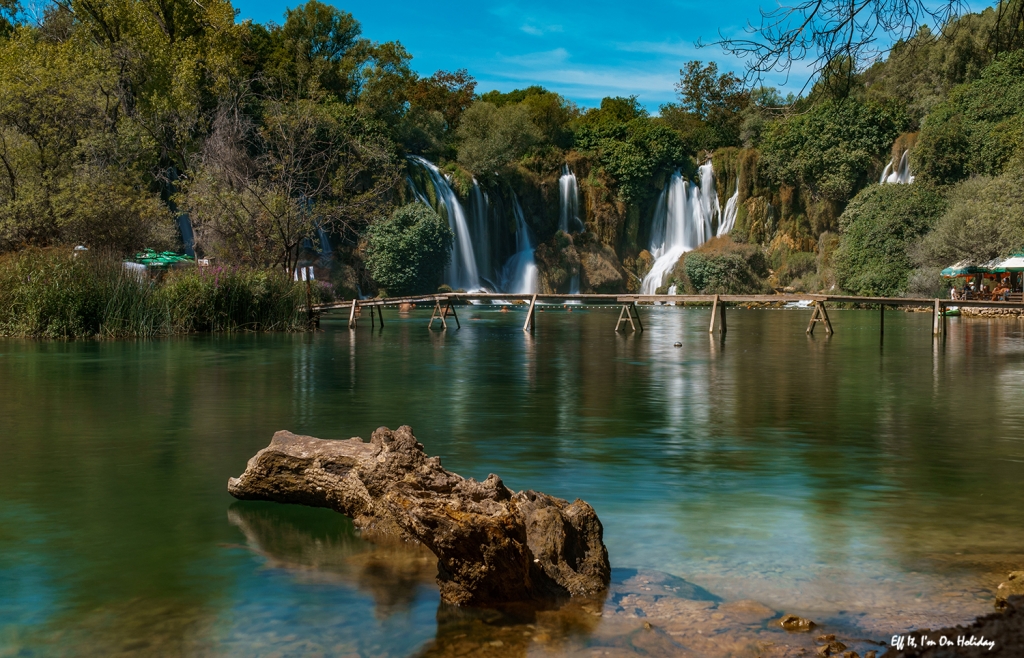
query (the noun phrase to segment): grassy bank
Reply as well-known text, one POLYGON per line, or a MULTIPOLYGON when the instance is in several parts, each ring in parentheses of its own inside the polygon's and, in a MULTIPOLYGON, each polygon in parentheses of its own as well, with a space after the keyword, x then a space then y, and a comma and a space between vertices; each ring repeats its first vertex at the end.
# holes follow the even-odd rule
MULTIPOLYGON (((76 256, 66 249, 32 249, 0 256, 0 335, 69 339, 93 337, 116 338, 161 336, 199 332, 288 331, 306 329, 306 284, 294 282, 281 271, 222 268, 191 268, 169 272, 158 280, 125 268, 119 257, 85 252, 76 256)), ((329 286, 315 282, 312 288, 314 304, 331 298, 329 286)))

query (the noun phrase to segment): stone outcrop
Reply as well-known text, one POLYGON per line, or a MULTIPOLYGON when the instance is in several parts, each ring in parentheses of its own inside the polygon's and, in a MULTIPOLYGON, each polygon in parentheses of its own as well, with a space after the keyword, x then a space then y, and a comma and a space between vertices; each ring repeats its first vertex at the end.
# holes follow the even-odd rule
POLYGON ((480 483, 443 469, 439 457, 428 457, 407 425, 393 431, 383 427, 373 432, 369 444, 358 438, 341 441, 328 441, 283 431, 275 434, 270 445, 251 458, 243 475, 228 480, 228 491, 238 499, 265 500, 329 508, 351 517, 368 539, 383 535, 419 541, 438 557, 438 582, 443 602, 456 605, 488 605, 594 594, 608 587, 610 568, 601 524, 591 505, 578 499, 572 503, 535 491, 512 492, 493 473, 480 483))

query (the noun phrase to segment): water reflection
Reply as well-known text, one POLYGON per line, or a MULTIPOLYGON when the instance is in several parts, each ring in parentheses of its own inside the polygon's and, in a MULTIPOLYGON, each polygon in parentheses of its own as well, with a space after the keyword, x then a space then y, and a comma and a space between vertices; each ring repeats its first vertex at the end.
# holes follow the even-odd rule
MULTIPOLYGON (((461 330, 427 331, 428 307, 389 319, 385 330, 347 329, 347 317, 327 318, 316 335, 201 337, 149 342, 83 343, 0 342, 0 653, 95 655, 165 653, 252 655, 306 651, 402 656, 462 646, 458 629, 473 626, 475 647, 531 632, 527 653, 584 650, 587 646, 684 648, 702 656, 699 636, 722 606, 748 599, 876 639, 911 626, 958 623, 990 609, 992 588, 1008 570, 1024 565, 1024 406, 1017 403, 1024 380, 1024 333, 1020 322, 950 319, 946 341, 932 341, 930 314, 887 312, 884 350, 879 350, 875 312, 831 312, 836 336, 804 334, 809 311, 729 310, 729 335, 709 338, 707 309, 642 308, 645 333, 614 333, 616 309, 545 310, 533 335, 522 331, 525 310, 467 309, 461 330), (440 617, 429 564, 384 557, 341 526, 326 530, 299 511, 235 508, 224 485, 279 428, 327 438, 367 437, 379 425, 411 424, 429 452, 469 478, 498 472, 509 486, 590 501, 602 518, 613 567, 669 572, 720 596, 724 601, 642 599, 644 584, 617 599, 614 590, 579 635, 554 632, 572 612, 540 611, 532 621, 440 617), (647 634, 637 610, 675 629, 647 634)), ((722 620, 721 632, 740 633, 722 620)))

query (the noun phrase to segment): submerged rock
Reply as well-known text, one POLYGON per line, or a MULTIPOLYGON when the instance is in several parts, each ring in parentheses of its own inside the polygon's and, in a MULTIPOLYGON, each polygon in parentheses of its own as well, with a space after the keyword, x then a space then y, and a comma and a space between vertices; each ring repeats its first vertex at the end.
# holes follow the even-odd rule
POLYGON ((810 632, 816 625, 813 621, 791 614, 785 614, 778 622, 785 630, 795 632, 810 632))
POLYGON ((610 567, 601 524, 591 505, 579 499, 571 503, 536 491, 511 492, 494 473, 481 483, 443 469, 439 457, 428 457, 407 425, 393 431, 383 427, 373 432, 369 444, 357 437, 344 441, 324 440, 283 431, 275 434, 270 445, 251 458, 242 476, 228 479, 228 492, 242 500, 264 500, 329 508, 351 517, 368 539, 380 534, 419 541, 438 557, 438 582, 443 602, 455 605, 483 605, 594 594, 605 589, 610 581, 610 567))

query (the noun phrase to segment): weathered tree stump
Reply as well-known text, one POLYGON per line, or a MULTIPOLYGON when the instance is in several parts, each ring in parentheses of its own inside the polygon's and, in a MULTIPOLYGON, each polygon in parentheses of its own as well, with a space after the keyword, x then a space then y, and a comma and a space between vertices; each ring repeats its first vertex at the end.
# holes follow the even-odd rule
POLYGON ((384 427, 375 430, 368 444, 358 437, 343 441, 323 440, 282 431, 275 434, 270 445, 251 458, 243 475, 228 480, 228 491, 238 499, 274 501, 329 508, 351 517, 369 540, 381 533, 420 541, 438 557, 438 581, 443 602, 458 605, 483 605, 594 594, 606 588, 611 574, 608 556, 602 539, 603 528, 592 506, 578 499, 572 503, 535 491, 511 492, 494 473, 481 483, 443 469, 439 457, 428 457, 407 425, 392 431, 384 427))

